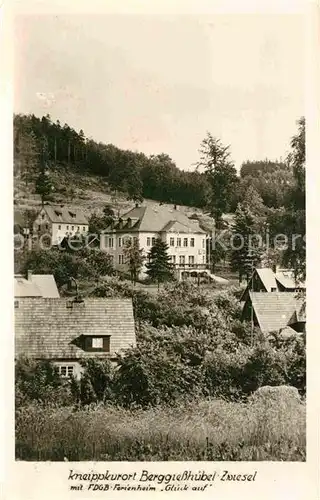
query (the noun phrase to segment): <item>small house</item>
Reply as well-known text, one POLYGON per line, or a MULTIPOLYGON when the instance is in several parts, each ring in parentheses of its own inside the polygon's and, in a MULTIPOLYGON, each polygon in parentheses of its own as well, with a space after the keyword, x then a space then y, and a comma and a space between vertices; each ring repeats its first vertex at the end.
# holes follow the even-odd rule
POLYGON ((277 269, 275 273, 271 268, 255 268, 253 273, 241 297, 240 301, 246 301, 248 297, 248 292, 296 292, 305 290, 305 284, 300 281, 296 281, 292 270, 282 269, 277 269))
POLYGON ((301 333, 305 331, 306 316, 303 314, 304 306, 304 302, 303 298, 298 298, 295 292, 267 292, 263 293, 257 292, 249 292, 246 299, 242 312, 242 320, 248 321, 252 320, 255 326, 259 327, 262 333, 267 334, 273 332, 278 332, 289 326, 297 332, 301 333))
POLYGON ((29 298, 33 297, 52 298, 59 298, 60 296, 55 280, 54 275, 42 274, 34 274, 30 271, 28 271, 27 279, 22 275, 14 275, 14 297, 22 297, 29 298))
POLYGON ((58 367, 60 375, 64 377, 74 376, 80 378, 82 369, 81 361, 92 357, 97 358, 114 360, 116 354, 136 344, 132 299, 118 299, 92 298, 83 300, 77 299, 29 298, 22 297, 15 300, 15 358, 25 357, 37 360, 49 360, 58 367))
POLYGON ((74 236, 87 235, 89 228, 89 224, 88 219, 82 211, 78 209, 74 209, 63 205, 51 205, 47 204, 42 207, 33 224, 33 235, 40 237, 43 235, 50 235, 52 245, 59 245, 64 238, 74 236))

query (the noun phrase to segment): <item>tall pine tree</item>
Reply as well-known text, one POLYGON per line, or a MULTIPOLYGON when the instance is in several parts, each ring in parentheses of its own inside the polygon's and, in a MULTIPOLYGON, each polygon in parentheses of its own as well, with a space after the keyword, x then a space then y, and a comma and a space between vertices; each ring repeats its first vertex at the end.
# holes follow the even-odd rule
POLYGON ((148 255, 148 261, 146 265, 148 275, 151 280, 152 281, 157 283, 159 289, 160 283, 173 279, 173 271, 172 267, 168 253, 168 245, 159 238, 157 238, 148 255))
POLYGON ((231 248, 231 266, 233 270, 238 272, 240 284, 244 276, 248 280, 252 272, 252 269, 257 266, 260 262, 261 255, 263 250, 263 243, 262 236, 259 230, 259 226, 255 217, 247 207, 243 207, 239 204, 236 211, 235 218, 235 222, 232 233, 233 233, 231 248))
POLYGON ((128 267, 130 274, 132 283, 135 285, 137 280, 139 276, 139 273, 143 264, 144 258, 143 253, 143 249, 140 249, 138 240, 134 240, 127 243, 124 249, 125 261, 128 267))

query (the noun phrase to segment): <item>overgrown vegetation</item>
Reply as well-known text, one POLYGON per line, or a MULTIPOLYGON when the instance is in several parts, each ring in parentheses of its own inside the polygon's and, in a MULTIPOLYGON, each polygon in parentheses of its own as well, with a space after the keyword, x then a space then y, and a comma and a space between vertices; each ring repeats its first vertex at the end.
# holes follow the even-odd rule
MULTIPOLYGON (((105 360, 90 359, 83 363, 82 380, 62 380, 50 362, 39 362, 23 359, 16 362, 16 458, 32 460, 149 460, 303 460, 305 456, 305 405, 300 401, 281 398, 276 402, 249 399, 254 390, 266 385, 285 385, 297 388, 301 396, 305 396, 305 335, 295 335, 285 339, 276 333, 267 338, 240 321, 239 289, 222 290, 213 286, 210 291, 190 283, 169 283, 154 296, 134 286, 142 257, 140 249, 134 245, 126 251, 132 283, 115 277, 110 257, 96 248, 38 250, 15 252, 16 272, 53 273, 62 295, 76 293, 69 286, 71 278, 76 278, 81 295, 93 297, 132 297, 136 324, 137 346, 118 355, 116 366, 105 360)), ((79 171, 101 176, 111 189, 122 191, 131 200, 141 201, 142 197, 206 208, 215 220, 218 237, 225 229, 222 215, 226 210, 236 213, 231 235, 242 233, 246 245, 238 252, 208 243, 212 268, 222 260, 231 262, 240 277, 248 275, 252 266, 258 262, 283 263, 293 268, 297 277, 305 278, 305 251, 303 238, 305 233, 305 124, 302 118, 298 124, 298 132, 291 142, 291 152, 285 162, 247 162, 241 167, 240 178, 236 174, 229 149, 209 133, 200 146, 202 172, 181 172, 166 154, 151 157, 88 140, 83 133, 51 121, 50 116, 42 117, 16 115, 14 121, 15 145, 15 173, 26 185, 32 184, 43 199, 49 199, 52 188, 58 193, 61 186, 51 184, 52 170, 73 168, 79 171), (296 234, 302 235, 296 247, 279 250, 262 245, 256 252, 249 244, 249 237, 256 233, 273 236, 282 232, 289 238, 296 234)), ((148 267, 150 277, 159 283, 172 277, 164 248, 151 255, 148 267)), ((112 222, 115 215, 114 207, 108 206, 102 215, 93 214, 90 219, 90 232, 98 233, 112 222)))
POLYGON ((305 348, 303 335, 284 339, 277 334, 267 339, 255 331, 252 340, 249 326, 239 322, 238 290, 214 290, 210 293, 189 283, 179 283, 168 285, 155 297, 119 279, 109 278, 90 293, 95 296, 132 297, 137 327, 137 346, 119 354, 115 365, 106 360, 89 359, 83 362, 83 377, 79 380, 63 381, 48 362, 33 362, 18 359, 16 366, 17 456, 23 459, 35 459, 38 453, 44 459, 61 459, 61 453, 71 459, 92 459, 133 460, 148 459, 196 460, 206 456, 210 459, 287 459, 298 460, 303 458, 303 405, 299 403, 292 411, 273 407, 263 422, 261 406, 248 403, 248 398, 257 388, 267 385, 288 385, 296 387, 303 397, 305 390, 305 348), (105 436, 106 443, 98 438, 100 426, 106 418, 112 421, 105 436), (202 408, 201 427, 194 437, 193 423, 197 414, 197 408, 202 408), (37 436, 31 437, 26 430, 37 428, 37 436), (81 441, 73 439, 74 431, 80 432, 81 441), (169 426, 164 424, 170 415, 173 419, 169 426), (229 425, 233 427, 232 438, 228 436, 229 425), (299 419, 299 428, 293 425, 294 419, 299 419), (287 428, 288 415, 293 419, 287 428), (242 427, 247 419, 249 423, 247 428, 242 427), (91 429, 85 429, 89 420, 91 429))

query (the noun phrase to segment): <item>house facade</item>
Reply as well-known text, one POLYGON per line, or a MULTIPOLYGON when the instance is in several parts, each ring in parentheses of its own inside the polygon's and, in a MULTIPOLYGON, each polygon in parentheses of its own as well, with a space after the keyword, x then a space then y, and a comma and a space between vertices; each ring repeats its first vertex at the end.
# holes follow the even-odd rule
POLYGON ((183 270, 194 269, 206 269, 206 232, 200 228, 198 221, 189 219, 186 215, 174 208, 171 209, 167 206, 143 206, 136 207, 125 214, 103 232, 100 239, 100 248, 111 256, 115 269, 122 271, 128 271, 124 249, 127 243, 131 241, 138 243, 143 252, 145 259, 141 273, 142 277, 146 270, 145 265, 148 253, 158 237, 168 245, 168 255, 179 279, 183 270))
POLYGON ((28 298, 22 297, 15 300, 15 358, 25 357, 37 360, 50 360, 58 369, 61 376, 66 377, 74 376, 80 379, 82 370, 81 361, 92 357, 97 358, 114 360, 117 353, 136 345, 135 328, 132 303, 131 299, 103 299, 98 298, 81 300, 77 299, 28 298))
POLYGON ((292 270, 278 268, 274 271, 270 268, 256 268, 253 272, 248 284, 241 297, 240 301, 246 301, 250 292, 266 292, 270 293, 279 292, 296 292, 305 290, 305 283, 296 281, 292 270))
POLYGON ((52 245, 58 245, 62 242, 64 238, 77 235, 87 235, 89 228, 89 224, 88 219, 82 211, 77 209, 72 209, 63 205, 48 205, 43 206, 40 211, 33 224, 33 235, 40 237, 44 235, 50 235, 52 245))

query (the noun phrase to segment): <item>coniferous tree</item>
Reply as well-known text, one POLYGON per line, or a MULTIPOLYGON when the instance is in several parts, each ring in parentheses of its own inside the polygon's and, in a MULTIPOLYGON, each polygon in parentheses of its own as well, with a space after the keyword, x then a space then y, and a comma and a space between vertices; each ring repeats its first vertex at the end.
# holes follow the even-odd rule
POLYGON ((157 282, 159 289, 160 283, 173 279, 173 271, 172 267, 168 253, 168 245, 159 238, 157 238, 149 253, 148 257, 148 261, 146 265, 147 271, 148 276, 152 281, 157 282))
POLYGON ((139 248, 139 244, 138 240, 134 240, 127 243, 124 249, 125 261, 129 269, 130 274, 132 283, 135 285, 137 280, 144 261, 143 250, 139 248))
POLYGON ((208 132, 201 144, 199 152, 201 156, 197 166, 204 167, 211 187, 211 194, 209 204, 210 211, 215 220, 217 229, 220 226, 222 215, 232 210, 233 198, 234 198, 238 181, 236 170, 230 157, 229 146, 224 147, 219 139, 215 138, 208 132))
POLYGON ((260 262, 260 258, 263 250, 263 241, 262 236, 259 232, 259 226, 256 219, 247 207, 242 207, 239 203, 235 216, 235 222, 232 233, 233 233, 231 255, 231 266, 233 270, 238 272, 239 276, 239 282, 241 283, 243 276, 248 280, 254 267, 260 262))

